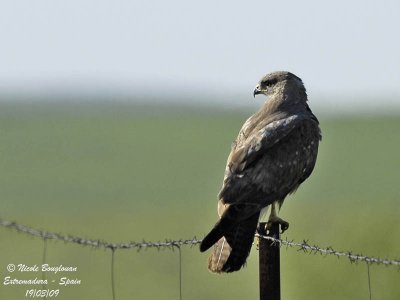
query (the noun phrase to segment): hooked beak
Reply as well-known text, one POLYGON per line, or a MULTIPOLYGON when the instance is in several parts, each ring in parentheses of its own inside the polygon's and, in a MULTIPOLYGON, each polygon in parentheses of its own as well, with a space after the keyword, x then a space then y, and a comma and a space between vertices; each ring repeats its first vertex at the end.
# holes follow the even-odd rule
POLYGON ((259 83, 255 88, 253 92, 253 97, 257 96, 256 95, 261 93, 260 87, 259 83))

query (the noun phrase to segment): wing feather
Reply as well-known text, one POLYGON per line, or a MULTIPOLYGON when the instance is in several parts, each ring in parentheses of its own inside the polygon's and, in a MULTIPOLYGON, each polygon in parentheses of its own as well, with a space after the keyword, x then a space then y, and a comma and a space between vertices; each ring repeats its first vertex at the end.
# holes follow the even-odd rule
POLYGON ((305 121, 313 121, 308 113, 304 113, 302 114, 297 114, 289 116, 288 117, 273 121, 260 128, 254 128, 253 132, 252 132, 246 136, 243 132, 248 126, 242 128, 229 156, 227 164, 227 175, 236 174, 241 172, 255 161, 259 155, 283 139, 295 128, 305 121))

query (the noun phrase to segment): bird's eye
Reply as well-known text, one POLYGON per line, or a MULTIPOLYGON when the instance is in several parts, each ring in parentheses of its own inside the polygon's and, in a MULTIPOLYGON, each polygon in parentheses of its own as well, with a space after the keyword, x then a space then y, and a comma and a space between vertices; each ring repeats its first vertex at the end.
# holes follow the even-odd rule
POLYGON ((265 86, 270 87, 274 85, 277 81, 276 79, 270 79, 263 82, 264 87, 265 86))

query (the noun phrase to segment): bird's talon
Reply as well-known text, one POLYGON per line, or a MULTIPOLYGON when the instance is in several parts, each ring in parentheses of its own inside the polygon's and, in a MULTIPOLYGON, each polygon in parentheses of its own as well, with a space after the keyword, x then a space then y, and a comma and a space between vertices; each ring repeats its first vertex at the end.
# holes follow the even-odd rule
POLYGON ((281 232, 281 234, 285 232, 289 227, 289 223, 286 221, 276 216, 273 216, 272 218, 271 216, 267 223, 265 227, 266 231, 268 231, 272 226, 272 224, 279 224, 281 232))
POLYGON ((284 222, 280 223, 281 230, 281 234, 285 232, 289 227, 289 223, 285 221, 281 220, 284 222))

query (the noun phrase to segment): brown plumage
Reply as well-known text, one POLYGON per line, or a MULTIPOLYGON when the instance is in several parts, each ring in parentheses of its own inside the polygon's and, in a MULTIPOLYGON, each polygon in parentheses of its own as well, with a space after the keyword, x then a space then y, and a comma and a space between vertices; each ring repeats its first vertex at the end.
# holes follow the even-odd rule
POLYGON ((216 273, 237 271, 244 265, 250 251, 261 210, 265 207, 272 204, 271 220, 279 219, 275 214, 274 204, 281 206, 286 196, 295 191, 302 182, 309 177, 315 165, 321 135, 318 121, 311 111, 307 103, 307 94, 301 79, 289 72, 280 71, 269 74, 263 77, 257 85, 253 95, 262 94, 268 96, 267 100, 261 108, 245 122, 232 146, 227 162, 223 184, 222 188, 218 196, 218 213, 220 218, 214 227, 204 239, 200 246, 202 252, 215 245, 209 260, 208 270, 216 273))

